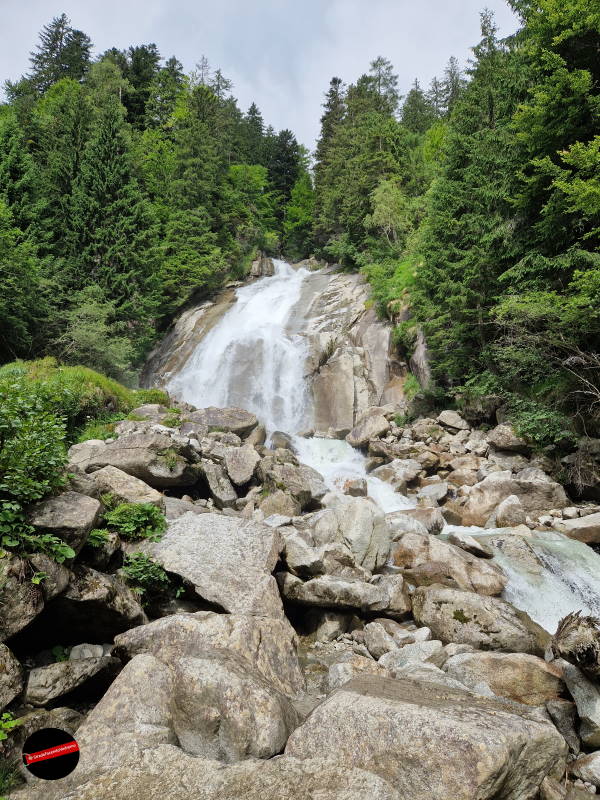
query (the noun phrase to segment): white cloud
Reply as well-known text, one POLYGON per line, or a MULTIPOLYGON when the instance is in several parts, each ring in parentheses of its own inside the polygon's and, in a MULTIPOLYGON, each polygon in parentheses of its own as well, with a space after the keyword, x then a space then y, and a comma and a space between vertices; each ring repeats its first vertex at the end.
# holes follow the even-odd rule
POLYGON ((0 9, 5 5, 0 53, 0 78, 16 78, 28 69, 28 54, 35 44, 41 26, 63 10, 71 17, 73 25, 89 33, 99 52, 111 46, 121 47, 155 41, 164 57, 175 54, 189 70, 203 53, 235 83, 235 93, 243 110, 255 100, 267 122, 278 128, 291 128, 302 142, 311 147, 318 132, 322 98, 333 74, 350 83, 368 68, 369 61, 381 54, 390 59, 399 73, 401 90, 406 93, 416 76, 426 86, 434 75, 440 76, 451 54, 465 62, 479 37, 479 12, 484 4, 495 11, 502 36, 514 32, 518 23, 504 0, 377 0, 212 0, 63 0, 59 9, 49 0, 31 0, 19 7, 13 0, 0 0, 0 9))

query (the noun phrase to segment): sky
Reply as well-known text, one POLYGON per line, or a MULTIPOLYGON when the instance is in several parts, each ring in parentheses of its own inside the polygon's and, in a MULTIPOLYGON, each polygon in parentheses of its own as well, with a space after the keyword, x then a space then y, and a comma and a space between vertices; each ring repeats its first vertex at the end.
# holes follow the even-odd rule
POLYGON ((0 0, 3 21, 0 36, 0 85, 7 78, 16 79, 29 68, 28 56, 43 25, 64 11, 75 26, 90 35, 97 54, 112 46, 122 49, 130 45, 155 42, 164 58, 175 54, 189 72, 203 54, 234 83, 233 93, 244 111, 254 100, 268 123, 277 129, 290 128, 301 142, 312 149, 318 133, 323 97, 334 74, 347 83, 357 80, 376 56, 383 55, 395 65, 402 94, 407 92, 416 77, 426 87, 434 76, 441 76, 450 55, 465 63, 479 38, 479 12, 486 6, 495 12, 501 36, 515 32, 518 22, 504 0, 23 0, 0 0))

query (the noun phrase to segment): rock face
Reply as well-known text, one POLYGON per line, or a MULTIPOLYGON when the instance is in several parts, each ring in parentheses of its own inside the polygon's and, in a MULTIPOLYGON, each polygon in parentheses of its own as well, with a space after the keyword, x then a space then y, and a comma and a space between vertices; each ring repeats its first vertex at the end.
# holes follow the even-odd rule
POLYGON ((228 612, 280 618, 283 612, 275 579, 271 576, 283 546, 277 530, 255 522, 213 513, 198 515, 188 513, 171 523, 161 541, 143 543, 139 549, 151 555, 169 572, 175 573, 193 585, 197 593, 208 602, 216 604, 228 612))
POLYGON ((391 558, 393 563, 404 570, 410 582, 419 585, 428 585, 432 583, 446 583, 446 578, 453 587, 486 595, 499 595, 506 585, 507 579, 502 571, 496 564, 477 558, 461 549, 428 534, 407 533, 392 547, 391 558), (426 567, 434 564, 434 569, 429 573, 425 570, 419 571, 418 567, 426 567))
POLYGON ((81 550, 89 533, 96 525, 100 517, 101 505, 98 500, 75 492, 67 492, 60 495, 43 500, 33 505, 28 512, 28 521, 39 533, 48 533, 61 539, 77 552, 81 550))
POLYGON ((557 662, 563 670, 564 680, 575 703, 580 720, 579 734, 583 743, 590 748, 600 748, 600 690, 597 685, 591 681, 576 667, 563 660, 557 662))
POLYGON ((421 624, 430 627, 434 636, 445 642, 465 643, 481 649, 534 654, 542 657, 550 639, 549 634, 533 621, 523 612, 519 611, 510 604, 498 598, 481 596, 474 593, 436 586, 417 588, 412 597, 414 618, 421 624))
POLYGON ((456 655, 446 661, 444 668, 449 675, 475 691, 482 684, 488 687, 495 695, 528 705, 537 706, 558 698, 564 689, 561 669, 553 664, 547 664, 544 660, 534 656, 518 653, 490 653, 476 652, 456 655))
POLYGON ((20 693, 23 687, 22 669, 19 662, 6 645, 0 643, 0 712, 20 693))
POLYGON ((480 800, 501 797, 514 800, 534 797, 543 779, 548 775, 561 775, 566 761, 567 747, 562 737, 545 718, 491 699, 478 698, 468 693, 408 679, 394 680, 373 676, 355 677, 315 709, 307 721, 290 736, 285 753, 300 758, 312 758, 324 752, 330 753, 332 760, 371 770, 389 782, 401 796, 415 800, 480 800))
POLYGON ((243 656, 256 670, 260 675, 282 693, 293 696, 303 688, 304 683, 297 656, 297 637, 287 620, 236 614, 217 614, 210 612, 201 612, 191 615, 173 615, 133 629, 116 637, 115 646, 117 652, 129 658, 146 652, 167 663, 174 657, 194 657, 208 649, 224 649, 243 656))

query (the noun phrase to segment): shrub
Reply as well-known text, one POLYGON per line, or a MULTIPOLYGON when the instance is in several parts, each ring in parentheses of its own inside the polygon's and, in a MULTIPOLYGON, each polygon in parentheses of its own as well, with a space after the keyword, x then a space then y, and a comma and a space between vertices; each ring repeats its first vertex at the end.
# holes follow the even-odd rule
POLYGON ((167 596, 172 588, 171 582, 165 570, 150 557, 142 553, 135 553, 126 556, 121 571, 130 586, 141 598, 144 606, 158 598, 167 596))
POLYGON ((403 387, 404 395, 408 401, 412 400, 421 390, 421 387, 416 377, 410 372, 406 377, 403 387))
POLYGON ((160 510, 154 505, 147 503, 143 504, 123 503, 105 514, 104 521, 109 529, 119 534, 122 539, 133 541, 143 539, 158 541, 167 527, 166 519, 160 510))
POLYGON ((99 548, 103 546, 108 540, 109 536, 109 531, 104 529, 93 529, 90 533, 86 541, 86 545, 95 548, 99 548))

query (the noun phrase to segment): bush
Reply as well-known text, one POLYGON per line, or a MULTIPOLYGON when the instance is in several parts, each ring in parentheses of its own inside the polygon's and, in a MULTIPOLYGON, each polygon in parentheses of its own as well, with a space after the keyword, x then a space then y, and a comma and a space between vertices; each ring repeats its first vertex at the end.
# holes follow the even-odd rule
POLYGON ((131 541, 144 539, 158 542, 168 525, 162 512, 154 505, 147 503, 143 504, 123 503, 105 514, 104 520, 107 527, 118 534, 121 538, 131 541))
POLYGON ((167 596, 175 591, 165 570, 150 557, 142 553, 135 553, 126 556, 121 571, 129 585, 141 598, 143 605, 147 605, 153 601, 167 596))
POLYGON ((412 400, 421 390, 421 387, 417 378, 411 373, 406 376, 403 387, 404 395, 408 401, 412 400))

